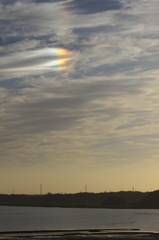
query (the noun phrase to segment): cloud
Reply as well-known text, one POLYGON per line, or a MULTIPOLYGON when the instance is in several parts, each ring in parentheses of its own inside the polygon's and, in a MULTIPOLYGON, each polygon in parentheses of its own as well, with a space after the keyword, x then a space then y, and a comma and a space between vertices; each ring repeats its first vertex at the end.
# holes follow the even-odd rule
POLYGON ((3 155, 6 159, 14 153, 14 159, 21 159, 25 150, 25 161, 35 161, 31 158, 38 158, 53 161, 51 156, 55 156, 56 162, 61 161, 66 162, 73 158, 78 159, 77 155, 86 161, 95 163, 108 161, 120 162, 122 158, 130 160, 135 159, 139 153, 141 159, 147 154, 152 155, 151 149, 153 144, 153 150, 157 156, 156 142, 152 141, 158 128, 158 71, 159 43, 158 36, 158 0, 131 1, 127 0, 122 1, 94 0, 85 1, 81 0, 77 1, 42 1, 2 1, 0 5, 1 20, 0 25, 0 72, 1 136, 1 142, 3 146, 3 155), (71 68, 66 71, 55 72, 50 62, 59 59, 59 57, 50 55, 50 50, 56 48, 66 48, 72 52, 71 68), (40 50, 46 50, 45 54, 39 55, 40 50), (141 148, 144 154, 140 153, 141 148))
POLYGON ((122 4, 120 1, 116 0, 97 0, 99 1, 93 0, 87 0, 89 1, 81 0, 74 0, 68 3, 68 8, 74 11, 78 14, 92 14, 100 12, 113 10, 117 10, 121 9, 123 5, 122 4))
POLYGON ((10 76, 19 77, 27 76, 29 71, 29 75, 36 75, 43 74, 46 72, 50 72, 58 70, 67 69, 69 68, 68 64, 71 59, 70 57, 71 53, 71 52, 65 49, 57 48, 44 48, 42 49, 30 50, 23 52, 25 51, 19 51, 15 53, 8 53, 7 55, 0 57, 0 59, 2 59, 0 66, 1 72, 1 77, 2 81, 5 78, 10 78, 10 76))
POLYGON ((40 46, 41 42, 40 40, 32 39, 33 40, 26 39, 25 40, 19 41, 18 41, 15 43, 7 44, 3 46, 0 46, 0 50, 1 54, 3 52, 7 53, 5 52, 10 52, 23 51, 29 49, 36 48, 40 46))
MULTIPOLYGON (((99 79, 88 82, 87 81, 79 83, 61 83, 56 86, 54 82, 47 88, 45 87, 47 79, 43 79, 44 83, 44 87, 40 87, 24 89, 14 90, 14 93, 10 90, 2 92, 4 96, 1 105, 5 110, 2 125, 11 132, 13 131, 22 135, 27 134, 49 133, 51 131, 61 131, 71 129, 75 127, 80 127, 88 121, 93 121, 92 124, 99 119, 101 123, 106 123, 123 117, 127 119, 127 116, 133 116, 137 119, 139 115, 144 114, 142 115, 149 114, 148 108, 146 110, 143 104, 139 110, 136 106, 136 100, 133 104, 133 99, 145 94, 149 85, 144 91, 141 79, 135 79, 132 81, 131 79, 119 80, 108 79, 99 81, 99 79), (128 104, 132 104, 130 109, 128 104)), ((118 129, 122 129, 120 120, 115 128, 118 129)), ((145 124, 141 124, 143 127, 145 124)), ((114 127, 112 130, 115 131, 114 127)))
POLYGON ((19 1, 6 6, 0 4, 0 7, 1 21, 6 22, 3 29, 2 30, 0 35, 3 36, 7 37, 12 36, 31 36, 29 35, 38 36, 48 34, 53 34, 56 32, 60 32, 65 26, 60 25, 60 19, 59 14, 61 10, 61 6, 57 3, 47 3, 37 4, 33 2, 23 1, 19 1), (54 25, 53 22, 57 22, 54 25))

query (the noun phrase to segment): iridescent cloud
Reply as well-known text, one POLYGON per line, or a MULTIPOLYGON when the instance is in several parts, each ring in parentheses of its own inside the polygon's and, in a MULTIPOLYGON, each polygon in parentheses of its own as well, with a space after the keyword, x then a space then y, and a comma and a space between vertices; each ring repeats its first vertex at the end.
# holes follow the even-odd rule
POLYGON ((69 50, 61 48, 42 48, 44 49, 40 49, 32 50, 15 52, 11 52, 2 57, 0 57, 0 68, 2 75, 3 73, 3 78, 7 78, 8 73, 13 73, 14 77, 21 75, 19 76, 24 76, 29 73, 30 75, 46 73, 46 72, 62 70, 67 70, 70 66, 70 60, 72 59, 71 52, 69 50))

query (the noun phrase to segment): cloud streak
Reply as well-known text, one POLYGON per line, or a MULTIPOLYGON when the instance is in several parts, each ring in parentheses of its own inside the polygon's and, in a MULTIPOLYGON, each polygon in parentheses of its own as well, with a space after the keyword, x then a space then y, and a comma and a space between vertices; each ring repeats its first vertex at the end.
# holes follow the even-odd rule
POLYGON ((28 71, 30 76, 31 75, 37 75, 58 70, 62 70, 70 68, 68 64, 71 59, 69 56, 71 55, 71 52, 68 50, 60 48, 43 48, 45 49, 31 50, 18 52, 16 53, 12 52, 0 58, 1 61, 0 68, 2 76, 2 80, 6 78, 10 78, 12 74, 16 77, 22 77, 28 75, 28 71))

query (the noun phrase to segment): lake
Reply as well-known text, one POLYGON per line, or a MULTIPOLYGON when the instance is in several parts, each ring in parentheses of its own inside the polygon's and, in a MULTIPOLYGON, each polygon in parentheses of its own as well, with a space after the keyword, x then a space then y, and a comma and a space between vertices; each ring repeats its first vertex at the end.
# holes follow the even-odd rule
POLYGON ((14 231, 41 230, 45 230, 78 229, 97 229, 106 228, 110 229, 123 228, 139 228, 143 231, 152 231, 159 232, 159 210, 151 209, 153 210, 145 209, 111 209, 77 208, 61 208, 27 207, 1 206, 0 207, 0 231, 14 231))

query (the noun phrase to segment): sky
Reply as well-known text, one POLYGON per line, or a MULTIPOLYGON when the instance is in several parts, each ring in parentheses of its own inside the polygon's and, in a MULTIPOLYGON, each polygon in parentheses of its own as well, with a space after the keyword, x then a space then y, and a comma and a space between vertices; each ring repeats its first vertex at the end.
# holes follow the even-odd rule
POLYGON ((84 192, 87 184, 87 192, 131 191, 132 189, 143 192, 157 190, 159 186, 159 58, 159 0, 154 0, 0 0, 0 183, 0 193, 14 194, 39 194, 42 183, 42 193, 71 193, 84 192))

